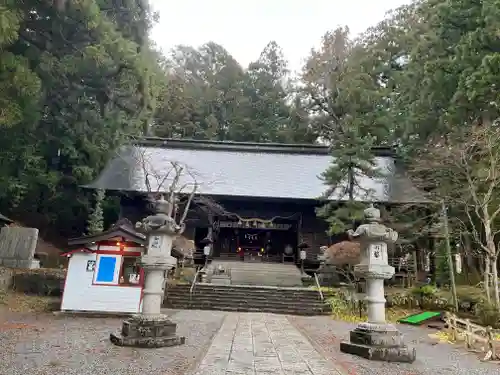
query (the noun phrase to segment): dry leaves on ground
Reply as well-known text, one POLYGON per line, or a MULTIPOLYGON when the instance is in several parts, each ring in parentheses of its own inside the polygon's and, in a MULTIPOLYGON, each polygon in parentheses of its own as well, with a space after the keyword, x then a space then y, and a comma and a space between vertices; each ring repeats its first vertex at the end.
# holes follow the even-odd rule
POLYGON ((26 313, 37 313, 54 311, 60 307, 60 298, 56 297, 51 297, 31 295, 27 295, 22 293, 8 292, 0 292, 0 309, 6 309, 11 312, 26 313))

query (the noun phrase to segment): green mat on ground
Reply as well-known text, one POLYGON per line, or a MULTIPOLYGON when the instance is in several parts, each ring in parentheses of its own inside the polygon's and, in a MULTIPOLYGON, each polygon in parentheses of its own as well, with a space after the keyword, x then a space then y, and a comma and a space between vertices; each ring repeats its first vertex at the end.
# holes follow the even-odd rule
POLYGON ((399 323, 402 323, 415 325, 419 325, 428 320, 441 316, 441 312, 431 312, 428 311, 417 314, 411 315, 405 318, 399 320, 399 323))

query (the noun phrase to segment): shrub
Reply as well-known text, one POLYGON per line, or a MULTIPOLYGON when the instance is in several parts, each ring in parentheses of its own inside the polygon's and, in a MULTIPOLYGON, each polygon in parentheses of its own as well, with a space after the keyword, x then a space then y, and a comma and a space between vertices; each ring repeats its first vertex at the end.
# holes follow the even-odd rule
POLYGON ((331 309, 333 315, 342 315, 348 313, 350 310, 350 304, 344 299, 338 296, 334 296, 327 298, 325 302, 328 304, 331 309))
POLYGON ((438 292, 438 290, 435 286, 428 284, 418 287, 417 287, 412 290, 412 294, 416 295, 419 297, 427 297, 427 298, 436 296, 438 292))
POLYGON ((448 300, 443 298, 438 295, 439 289, 432 285, 427 284, 416 288, 412 289, 411 293, 416 299, 416 301, 421 308, 437 308, 441 309, 445 308, 449 305, 448 300))
POLYGON ((414 305, 416 305, 417 304, 413 303, 414 299, 413 295, 406 291, 404 292, 400 292, 386 295, 386 306, 389 307, 410 307, 414 305))
POLYGON ((486 301, 482 301, 482 302, 476 305, 474 310, 475 316, 479 324, 483 326, 490 326, 494 328, 500 328, 500 311, 492 304, 487 303, 486 301))

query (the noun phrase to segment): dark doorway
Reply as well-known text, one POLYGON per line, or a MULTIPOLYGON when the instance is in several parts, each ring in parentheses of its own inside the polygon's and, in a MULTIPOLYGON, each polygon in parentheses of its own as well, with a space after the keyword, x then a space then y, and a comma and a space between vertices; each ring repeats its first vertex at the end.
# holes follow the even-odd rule
POLYGON ((298 241, 297 231, 295 226, 291 226, 289 230, 279 230, 255 228, 221 228, 218 234, 216 243, 214 245, 214 257, 229 258, 244 260, 283 261, 283 254, 287 251, 293 253, 284 258, 288 261, 293 261, 296 257, 298 241))

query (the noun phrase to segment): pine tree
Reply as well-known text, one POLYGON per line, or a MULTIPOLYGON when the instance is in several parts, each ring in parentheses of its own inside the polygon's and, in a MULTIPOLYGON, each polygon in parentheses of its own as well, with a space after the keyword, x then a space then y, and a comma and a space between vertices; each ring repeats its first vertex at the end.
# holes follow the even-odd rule
POLYGON ((325 219, 329 225, 329 234, 339 233, 344 231, 353 225, 355 221, 360 220, 365 206, 364 201, 371 201, 372 190, 360 182, 361 177, 369 177, 374 178, 379 175, 371 149, 372 145, 368 140, 357 136, 356 131, 352 130, 342 138, 342 142, 333 142, 331 149, 332 161, 330 166, 321 176, 327 188, 322 198, 329 201, 317 210, 317 215, 325 219))

